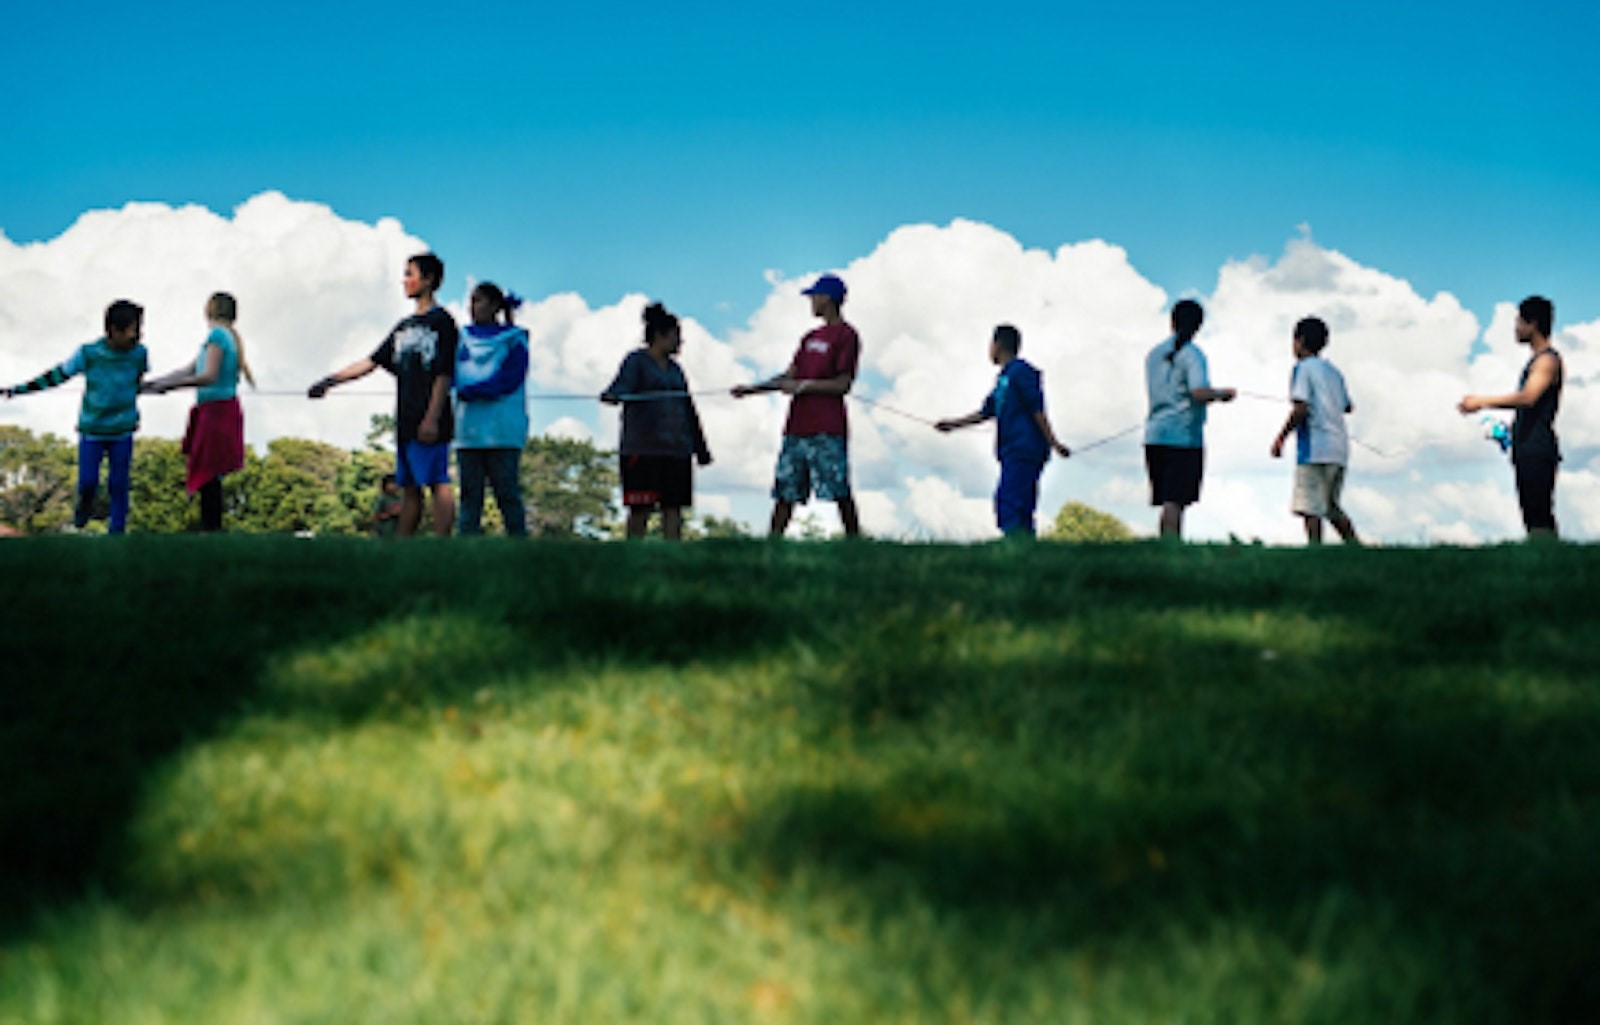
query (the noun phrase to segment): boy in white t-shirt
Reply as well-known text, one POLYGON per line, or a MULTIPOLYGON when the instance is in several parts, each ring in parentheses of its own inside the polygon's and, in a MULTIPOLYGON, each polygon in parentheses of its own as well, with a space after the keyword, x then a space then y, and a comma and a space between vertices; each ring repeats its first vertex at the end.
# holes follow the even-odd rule
POLYGON ((1270 452, 1274 458, 1281 458, 1285 442, 1292 431, 1297 435, 1297 462, 1292 510, 1304 519, 1308 544, 1322 543, 1322 519, 1329 520, 1346 544, 1360 544, 1354 526, 1339 503, 1349 457, 1349 440, 1344 417, 1354 410, 1341 372, 1319 355, 1328 343, 1328 327, 1319 317, 1304 318, 1294 328, 1293 351, 1298 361, 1291 376, 1292 409, 1270 452))

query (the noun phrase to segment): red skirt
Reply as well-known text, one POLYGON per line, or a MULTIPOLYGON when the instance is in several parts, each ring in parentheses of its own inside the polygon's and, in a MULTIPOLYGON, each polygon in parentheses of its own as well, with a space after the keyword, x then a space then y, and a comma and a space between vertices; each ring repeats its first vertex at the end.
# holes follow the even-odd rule
POLYGON ((192 494, 212 480, 241 469, 244 464, 244 441, 242 408, 236 398, 196 404, 191 410, 182 449, 187 458, 186 489, 192 494))

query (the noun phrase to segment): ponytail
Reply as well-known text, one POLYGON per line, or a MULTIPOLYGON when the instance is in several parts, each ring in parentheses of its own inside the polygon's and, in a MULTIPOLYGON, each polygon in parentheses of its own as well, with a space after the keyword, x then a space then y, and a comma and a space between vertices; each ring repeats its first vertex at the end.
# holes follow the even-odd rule
POLYGON ((1171 316, 1172 326, 1176 340, 1173 349, 1164 358, 1170 365, 1178 353, 1198 332, 1204 321, 1204 311, 1199 303, 1191 299, 1183 299, 1173 306, 1171 316))
POLYGON ((242 338, 236 326, 230 323, 227 328, 231 333, 234 339, 239 371, 252 388, 256 388, 257 384, 254 374, 246 358, 242 338))
POLYGON ((514 293, 503 292, 498 286, 491 282, 482 282, 475 287, 473 295, 483 295, 489 298, 495 308, 495 314, 505 326, 514 326, 514 311, 523 305, 524 300, 514 293))

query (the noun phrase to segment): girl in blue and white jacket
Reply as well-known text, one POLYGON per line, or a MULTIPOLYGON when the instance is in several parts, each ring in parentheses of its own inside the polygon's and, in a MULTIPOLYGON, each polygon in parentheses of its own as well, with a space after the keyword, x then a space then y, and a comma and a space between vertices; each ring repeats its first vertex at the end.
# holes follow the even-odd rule
POLYGON ((528 333, 513 323, 512 314, 523 300, 486 281, 474 288, 470 303, 472 321, 459 340, 454 382, 457 456, 460 481, 459 531, 463 535, 480 535, 486 477, 510 536, 527 536, 526 517, 520 489, 520 457, 529 433, 525 383, 529 366, 528 333))

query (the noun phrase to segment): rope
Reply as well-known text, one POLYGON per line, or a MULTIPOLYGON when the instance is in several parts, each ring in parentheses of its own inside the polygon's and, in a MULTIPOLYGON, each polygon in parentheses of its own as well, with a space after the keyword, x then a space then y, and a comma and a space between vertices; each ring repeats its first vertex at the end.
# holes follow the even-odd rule
POLYGON ((1070 449, 1074 456, 1090 451, 1126 436, 1136 431, 1143 429, 1145 425, 1144 420, 1115 433, 1078 447, 1070 449))
POLYGON ((867 406, 931 427, 937 427, 937 422, 890 406, 877 400, 871 399, 852 393, 849 397, 867 406))
MULTIPOLYGON (((656 391, 635 393, 615 396, 621 402, 661 401, 691 397, 731 397, 731 387, 688 391, 656 391)), ((847 397, 867 407, 929 427, 937 427, 938 422, 859 394, 850 393, 847 397)), ((1073 455, 1081 455, 1121 439, 1143 428, 1145 423, 1141 421, 1111 434, 1072 448, 1073 455)), ((529 401, 551 402, 574 401, 601 401, 595 393, 548 392, 526 394, 529 401)), ((1392 460, 1415 454, 1415 449, 1386 450, 1373 445, 1352 434, 1349 438, 1351 443, 1383 459, 1392 460)), ((238 392, 240 398, 307 398, 305 390, 252 389, 238 392)), ((330 389, 325 395, 346 398, 393 398, 393 391, 370 391, 330 389)), ((1287 400, 1281 396, 1241 389, 1235 389, 1238 396, 1279 405, 1287 400)), ((33 396, 48 394, 80 394, 82 389, 67 389, 57 388, 29 394, 33 396)))
MULTIPOLYGON (((1391 451, 1387 451, 1364 441, 1350 432, 1347 437, 1351 443, 1381 458, 1391 460, 1400 458, 1421 450, 1413 450, 1403 449, 1391 451)), ((1286 401, 1282 396, 1277 396, 1240 389, 1235 389, 1238 396, 1269 402, 1275 404, 1280 404, 1286 401)))

